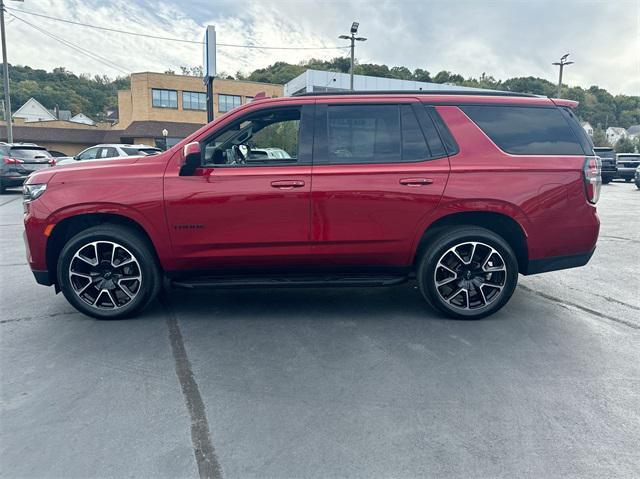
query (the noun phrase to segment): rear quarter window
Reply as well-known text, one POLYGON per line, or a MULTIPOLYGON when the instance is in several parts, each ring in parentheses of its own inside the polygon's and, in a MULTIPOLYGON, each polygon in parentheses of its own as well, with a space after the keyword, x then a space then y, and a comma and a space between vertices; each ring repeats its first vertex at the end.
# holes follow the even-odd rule
POLYGON ((533 107, 506 106, 468 105, 460 107, 469 118, 500 148, 507 153, 519 155, 581 155, 585 154, 579 140, 560 110, 554 107, 549 108, 533 107))

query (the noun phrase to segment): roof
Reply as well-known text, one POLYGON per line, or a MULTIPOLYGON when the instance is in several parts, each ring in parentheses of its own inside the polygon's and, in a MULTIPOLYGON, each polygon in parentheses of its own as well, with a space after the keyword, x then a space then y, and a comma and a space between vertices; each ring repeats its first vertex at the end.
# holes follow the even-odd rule
POLYGON ((627 130, 628 133, 632 135, 640 134, 640 125, 631 125, 627 130))
POLYGON ((610 127, 606 129, 608 130, 607 131, 611 130, 612 131, 619 134, 623 134, 627 132, 626 131, 624 128, 620 127, 610 127))
POLYGON ((32 97, 28 100, 19 108, 12 114, 12 117, 17 118, 23 118, 25 117, 20 115, 29 115, 27 114, 36 115, 41 115, 42 118, 47 118, 51 120, 55 120, 56 118, 54 114, 34 98, 32 97), (32 110, 29 112, 25 111, 28 109, 32 110))
POLYGON ((199 123, 186 123, 176 122, 154 121, 134 121, 124 130, 114 129, 108 130, 102 141, 107 142, 115 143, 119 142, 121 137, 162 137, 162 130, 167 129, 168 133, 168 137, 184 137, 188 136, 204 125, 199 123))
MULTIPOLYGON (((26 141, 38 143, 44 142, 55 143, 68 143, 93 144, 102 142, 103 138, 105 134, 105 130, 85 128, 34 127, 14 125, 13 130, 14 141, 26 141)), ((7 125, 0 125, 0 137, 7 137, 6 126, 7 125)))
POLYGON ((312 92, 295 94, 291 96, 361 96, 384 95, 433 95, 446 96, 450 95, 477 96, 496 96, 519 97, 536 97, 536 95, 505 91, 483 90, 464 90, 453 89, 449 90, 369 90, 347 91, 319 92, 312 92))
POLYGON ((71 119, 72 115, 70 110, 58 110, 58 119, 61 120, 69 121, 71 119))
MULTIPOLYGON (((33 127, 18 125, 14 125, 13 129, 14 139, 18 141, 26 141, 38 143, 67 143, 89 145, 105 143, 121 143, 121 137, 138 137, 147 138, 162 137, 162 130, 167 129, 170 137, 177 137, 184 138, 203 126, 203 124, 154 121, 138 121, 131 124, 128 128, 124 129, 73 128, 39 127, 33 127)), ((6 125, 2 124, 0 128, 0 138, 6 138, 6 125)))

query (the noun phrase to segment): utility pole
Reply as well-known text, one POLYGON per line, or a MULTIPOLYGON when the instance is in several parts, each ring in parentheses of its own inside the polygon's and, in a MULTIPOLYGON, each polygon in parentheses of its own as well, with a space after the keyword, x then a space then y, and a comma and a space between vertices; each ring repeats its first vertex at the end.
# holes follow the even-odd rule
POLYGON ((0 0, 0 23, 2 51, 3 65, 4 95, 5 99, 4 103, 5 111, 5 117, 7 128, 7 139, 9 143, 13 143, 13 137, 12 124, 11 111, 10 94, 9 79, 8 62, 6 48, 5 26, 4 9, 4 0, 0 0))
POLYGON ((569 55, 569 52, 561 57, 560 62, 554 62, 553 65, 555 65, 559 66, 559 77, 557 93, 557 98, 561 98, 562 86, 563 70, 564 66, 569 65, 575 63, 572 61, 566 61, 566 60, 569 55))
POLYGON ((355 58, 354 54, 355 44, 356 41, 366 41, 367 39, 363 37, 357 37, 355 36, 358 30, 359 24, 358 22, 353 22, 350 31, 350 35, 340 35, 339 38, 344 39, 350 40, 350 90, 354 91, 354 62, 355 58))

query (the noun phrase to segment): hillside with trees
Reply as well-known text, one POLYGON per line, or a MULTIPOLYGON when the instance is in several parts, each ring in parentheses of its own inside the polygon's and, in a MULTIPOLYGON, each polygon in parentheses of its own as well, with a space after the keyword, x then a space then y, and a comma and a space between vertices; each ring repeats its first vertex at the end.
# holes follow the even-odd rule
MULTIPOLYGON (((129 78, 121 77, 114 79, 103 76, 76 75, 61 66, 50 72, 25 66, 10 66, 11 93, 12 107, 14 111, 32 96, 46 107, 52 109, 57 105, 62 109, 71 110, 73 114, 81 112, 99 120, 106 108, 117 104, 117 90, 129 88, 129 78)), ((523 77, 500 80, 484 74, 477 78, 465 78, 461 75, 444 70, 434 74, 424 69, 418 68, 412 71, 405 67, 368 63, 358 63, 355 68, 355 74, 439 83, 536 94, 552 97, 556 95, 556 85, 548 80, 534 77, 523 77)), ((627 127, 640 123, 640 96, 613 95, 604 89, 596 86, 585 88, 578 86, 565 86, 562 97, 580 101, 577 113, 582 120, 587 121, 596 129, 605 129, 609 126, 627 127)), ((249 74, 236 73, 235 75, 221 74, 220 77, 284 84, 308 69, 326 70, 347 73, 349 69, 349 58, 337 57, 331 60, 312 59, 296 64, 277 62, 265 68, 257 69, 249 74)), ((202 71, 199 67, 181 66, 181 74, 200 75, 202 71)))

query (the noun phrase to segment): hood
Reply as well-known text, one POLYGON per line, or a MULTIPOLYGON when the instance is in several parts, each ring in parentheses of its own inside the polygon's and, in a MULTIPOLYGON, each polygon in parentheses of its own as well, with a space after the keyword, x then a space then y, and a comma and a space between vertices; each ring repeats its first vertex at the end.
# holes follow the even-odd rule
POLYGON ((65 163, 31 173, 26 184, 33 184, 48 183, 55 175, 57 180, 64 181, 65 177, 84 173, 93 176, 97 176, 103 171, 107 171, 113 168, 120 168, 137 163, 143 156, 132 156, 128 157, 124 157, 94 160, 76 161, 74 160, 70 163, 65 163))

